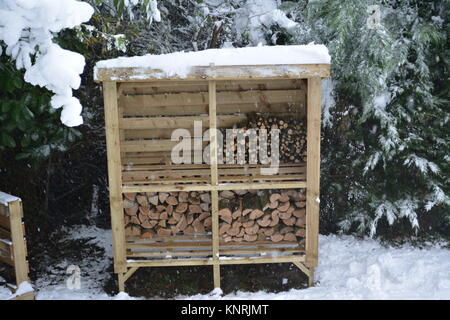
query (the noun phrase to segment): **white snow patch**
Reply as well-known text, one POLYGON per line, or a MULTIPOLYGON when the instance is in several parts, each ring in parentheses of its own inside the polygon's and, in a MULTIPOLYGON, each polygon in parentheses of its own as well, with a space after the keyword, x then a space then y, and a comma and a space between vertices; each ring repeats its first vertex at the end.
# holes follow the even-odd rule
POLYGON ((19 200, 21 199, 19 198, 6 193, 0 191, 0 204, 6 205, 7 207, 8 203, 19 200))

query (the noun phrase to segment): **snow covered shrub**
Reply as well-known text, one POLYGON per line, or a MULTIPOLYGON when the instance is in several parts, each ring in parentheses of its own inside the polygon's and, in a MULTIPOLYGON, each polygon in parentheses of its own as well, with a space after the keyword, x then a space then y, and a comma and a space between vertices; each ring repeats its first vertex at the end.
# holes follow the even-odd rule
POLYGON ((54 109, 62 107, 61 122, 70 127, 81 125, 83 121, 81 115, 81 105, 78 99, 73 97, 72 90, 79 88, 81 80, 79 75, 83 72, 84 64, 84 57, 80 54, 69 51, 62 48, 52 40, 55 34, 66 28, 73 28, 83 22, 89 20, 93 13, 93 9, 89 4, 74 0, 0 0, 0 54, 4 51, 15 63, 17 69, 25 69, 24 79, 28 83, 46 88, 54 93, 50 103, 54 109), (5 46, 5 51, 1 48, 5 46))

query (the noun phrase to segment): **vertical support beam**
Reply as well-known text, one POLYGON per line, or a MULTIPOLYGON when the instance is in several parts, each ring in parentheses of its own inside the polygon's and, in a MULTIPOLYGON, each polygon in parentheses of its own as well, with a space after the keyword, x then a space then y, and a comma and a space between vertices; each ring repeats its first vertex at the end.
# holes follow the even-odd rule
POLYGON ((23 211, 21 199, 8 203, 9 208, 10 228, 11 234, 11 238, 13 245, 13 249, 14 263, 16 278, 17 285, 19 285, 23 282, 29 282, 28 273, 28 268, 26 258, 26 248, 24 232, 22 225, 23 211))
MULTIPOLYGON (((217 145, 218 147, 217 138, 217 114, 216 85, 216 81, 208 81, 209 103, 209 115, 210 137, 210 155, 211 177, 211 185, 216 186, 218 185, 218 164, 217 145)), ((219 229, 218 206, 218 190, 211 190, 212 208, 212 249, 214 265, 213 263, 214 287, 216 288, 220 288, 220 275, 219 252, 219 229)))
POLYGON ((117 99, 117 87, 116 82, 108 81, 103 83, 106 137, 108 165, 108 173, 110 197, 111 222, 112 228, 112 241, 114 256, 114 272, 119 274, 119 287, 120 285, 120 274, 126 272, 125 228, 124 223, 123 203, 121 191, 122 184, 121 167, 120 132, 119 131, 119 113, 117 99))
POLYGON ((321 78, 308 79, 307 98, 307 164, 306 181, 307 185, 306 194, 306 265, 310 268, 317 266, 318 260, 318 244, 319 222, 320 176, 320 141, 321 119, 321 103, 320 99, 321 91, 321 78))

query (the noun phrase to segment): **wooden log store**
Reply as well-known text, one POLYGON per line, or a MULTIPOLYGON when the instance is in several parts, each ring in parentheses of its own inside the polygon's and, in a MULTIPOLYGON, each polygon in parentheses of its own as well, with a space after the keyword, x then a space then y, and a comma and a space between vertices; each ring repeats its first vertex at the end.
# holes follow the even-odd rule
POLYGON ((213 266, 214 287, 220 288, 220 267, 231 264, 292 263, 308 276, 310 286, 314 284, 314 269, 318 263, 321 97, 321 80, 330 76, 330 60, 325 46, 285 46, 214 50, 116 59, 98 62, 93 75, 103 86, 114 258, 114 270, 118 275, 120 291, 124 291, 126 281, 138 268, 157 266, 213 266), (248 132, 249 128, 262 135, 264 130, 279 129, 277 150, 270 144, 278 138, 259 140, 256 152, 250 150, 251 139, 221 144, 226 132, 248 132), (192 147, 193 154, 183 154, 182 161, 173 159, 173 152, 183 144, 192 147), (279 157, 278 169, 269 174, 262 171, 276 164, 272 158, 277 153, 279 157), (262 153, 263 141, 272 146, 267 153, 262 153), (174 129, 182 129, 182 138, 174 137, 174 129), (249 154, 236 160, 239 150, 249 154))
POLYGON ((21 287, 26 283, 30 282, 28 274, 29 272, 29 267, 27 259, 27 248, 25 236, 25 228, 23 220, 23 212, 21 199, 5 193, 0 192, 0 263, 8 265, 14 268, 14 272, 16 280, 16 285, 6 284, 13 292, 11 300, 34 300, 34 292, 31 288, 31 286, 21 287))

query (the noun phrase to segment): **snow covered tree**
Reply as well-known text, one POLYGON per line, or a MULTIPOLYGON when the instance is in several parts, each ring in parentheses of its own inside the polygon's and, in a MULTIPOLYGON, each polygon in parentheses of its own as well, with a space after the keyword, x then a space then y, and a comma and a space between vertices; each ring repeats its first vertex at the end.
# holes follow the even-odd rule
POLYGON ((310 3, 303 13, 304 24, 295 32, 294 43, 314 41, 328 44, 332 57, 333 79, 335 107, 327 110, 324 117, 330 124, 325 130, 323 153, 324 178, 322 194, 327 201, 323 202, 324 211, 338 214, 343 230, 353 230, 374 235, 379 228, 399 230, 409 224, 416 232, 420 226, 427 228, 447 226, 450 220, 449 175, 449 159, 448 154, 450 149, 448 83, 449 58, 448 38, 450 5, 449 1, 375 1, 371 0, 353 1, 328 0, 310 3))

